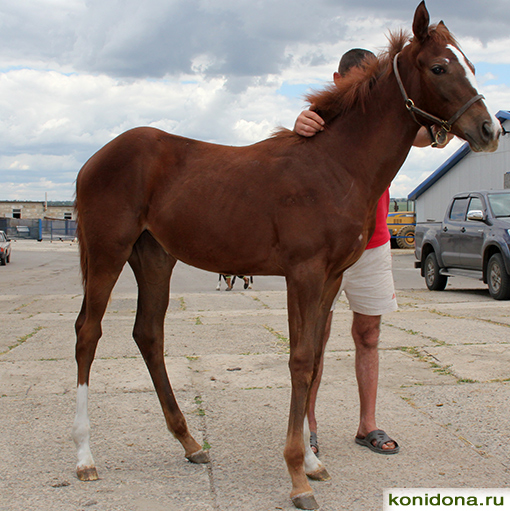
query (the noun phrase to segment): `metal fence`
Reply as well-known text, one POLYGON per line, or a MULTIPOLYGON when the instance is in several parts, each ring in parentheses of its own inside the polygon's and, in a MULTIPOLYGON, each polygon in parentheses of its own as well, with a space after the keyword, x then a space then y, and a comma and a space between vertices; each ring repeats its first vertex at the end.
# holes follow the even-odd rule
POLYGON ((71 240, 75 238, 76 234, 76 221, 72 220, 24 219, 0 218, 0 229, 6 232, 8 238, 13 239, 30 239, 41 240, 45 239, 52 240, 71 240))

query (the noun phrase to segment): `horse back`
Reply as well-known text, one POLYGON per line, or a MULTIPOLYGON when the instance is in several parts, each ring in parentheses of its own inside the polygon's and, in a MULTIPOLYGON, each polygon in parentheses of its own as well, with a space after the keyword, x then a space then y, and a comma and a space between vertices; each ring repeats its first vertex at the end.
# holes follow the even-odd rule
POLYGON ((361 229, 353 229, 349 202, 357 195, 350 183, 339 183, 338 177, 328 180, 329 173, 320 171, 315 164, 318 157, 290 140, 270 139, 250 146, 234 147, 211 144, 169 134, 153 128, 136 128, 119 136, 101 149, 82 167, 77 182, 77 208, 81 228, 87 230, 108 229, 108 225, 125 243, 131 243, 145 230, 149 230, 168 253, 187 263, 212 271, 235 274, 284 274, 286 265, 296 264, 298 259, 314 257, 322 251, 330 254, 333 246, 337 253, 342 250, 341 239, 361 247, 363 243, 354 233, 361 229), (349 230, 342 228, 349 217, 349 230), (350 188, 350 194, 342 193, 345 188, 350 188))

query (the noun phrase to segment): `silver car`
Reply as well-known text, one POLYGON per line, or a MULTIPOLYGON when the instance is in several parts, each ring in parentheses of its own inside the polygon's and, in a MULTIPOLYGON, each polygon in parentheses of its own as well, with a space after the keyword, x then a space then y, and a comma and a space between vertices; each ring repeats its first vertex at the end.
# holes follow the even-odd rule
POLYGON ((4 231, 0 231, 0 265, 5 265, 10 262, 11 250, 11 244, 10 239, 8 239, 4 231))

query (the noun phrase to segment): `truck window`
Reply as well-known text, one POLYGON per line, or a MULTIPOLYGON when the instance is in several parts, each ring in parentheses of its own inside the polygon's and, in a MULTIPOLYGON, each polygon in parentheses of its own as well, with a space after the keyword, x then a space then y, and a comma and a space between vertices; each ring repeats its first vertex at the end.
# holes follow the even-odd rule
POLYGON ((506 217, 510 217, 510 194, 505 193, 503 194, 489 194, 488 196, 490 205, 492 209, 493 213, 496 218, 506 217))
POLYGON ((468 208, 468 212, 476 210, 483 211, 485 210, 484 206, 481 199, 478 197, 474 197, 470 199, 469 207, 468 208))
POLYGON ((449 219, 452 221, 463 221, 466 217, 468 202, 469 198, 454 199, 450 212, 449 219))

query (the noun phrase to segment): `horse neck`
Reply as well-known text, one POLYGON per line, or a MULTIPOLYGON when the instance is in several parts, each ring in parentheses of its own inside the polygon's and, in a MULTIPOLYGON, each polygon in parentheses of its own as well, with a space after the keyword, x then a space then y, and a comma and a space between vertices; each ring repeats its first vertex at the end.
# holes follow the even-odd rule
POLYGON ((407 157, 417 133, 419 126, 412 119, 406 108, 394 75, 390 74, 374 86, 370 98, 366 100, 364 108, 359 105, 332 121, 323 140, 324 146, 328 146, 337 156, 333 156, 339 163, 339 170, 344 176, 346 171, 364 188, 365 196, 377 200, 388 187, 407 157), (335 138, 335 143, 327 139, 335 138))

